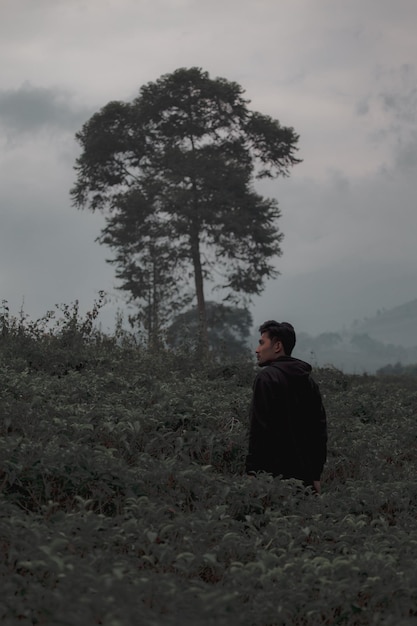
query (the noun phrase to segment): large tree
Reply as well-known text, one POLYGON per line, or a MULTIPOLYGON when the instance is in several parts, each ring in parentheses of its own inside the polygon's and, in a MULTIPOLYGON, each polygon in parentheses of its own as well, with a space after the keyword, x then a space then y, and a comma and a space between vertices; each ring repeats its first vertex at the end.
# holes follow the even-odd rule
POLYGON ((186 286, 189 279, 183 265, 188 261, 191 266, 200 324, 200 337, 203 347, 208 346, 204 286, 207 279, 225 289, 225 298, 238 294, 254 295, 262 291, 265 279, 277 275, 272 258, 281 255, 280 243, 282 236, 276 223, 280 213, 276 200, 262 197, 254 188, 254 179, 288 175, 291 167, 299 161, 295 156, 298 137, 292 128, 281 126, 277 120, 249 109, 242 87, 223 78, 211 79, 207 73, 196 67, 179 69, 141 87, 139 94, 131 103, 111 102, 88 120, 76 137, 83 150, 76 163, 77 181, 71 192, 76 206, 106 211, 107 226, 100 240, 118 250, 116 260, 124 287, 135 297, 144 298, 139 279, 135 286, 135 275, 148 274, 142 260, 152 248, 156 253, 164 248, 166 264, 155 274, 162 294, 177 272, 176 284, 186 286))

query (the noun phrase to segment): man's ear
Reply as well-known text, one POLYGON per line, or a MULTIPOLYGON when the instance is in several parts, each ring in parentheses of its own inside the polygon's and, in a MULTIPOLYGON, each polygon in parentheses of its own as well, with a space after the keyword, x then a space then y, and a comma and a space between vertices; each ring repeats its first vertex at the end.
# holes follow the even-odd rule
POLYGON ((283 348, 282 343, 280 340, 276 340, 276 341, 274 344, 274 351, 275 353, 279 353, 282 352, 283 348))

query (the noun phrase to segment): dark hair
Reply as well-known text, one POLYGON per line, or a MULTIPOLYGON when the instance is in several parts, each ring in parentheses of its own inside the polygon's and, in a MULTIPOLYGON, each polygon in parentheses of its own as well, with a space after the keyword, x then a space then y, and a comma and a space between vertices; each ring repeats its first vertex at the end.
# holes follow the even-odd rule
POLYGON ((290 323, 284 322, 278 322, 274 320, 267 320, 259 328, 259 333, 266 333, 274 344, 277 340, 281 341, 286 355, 290 356, 295 345, 296 341, 296 336, 294 328, 290 323))

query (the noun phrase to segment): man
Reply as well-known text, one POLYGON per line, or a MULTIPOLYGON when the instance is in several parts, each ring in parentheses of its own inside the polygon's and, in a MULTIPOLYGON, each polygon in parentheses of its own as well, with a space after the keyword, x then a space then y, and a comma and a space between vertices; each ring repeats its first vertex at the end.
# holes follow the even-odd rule
POLYGON ((320 494, 320 480, 327 453, 327 428, 326 415, 319 389, 311 374, 312 367, 307 363, 291 356, 296 340, 295 332, 292 325, 285 322, 280 323, 272 320, 261 325, 259 331, 261 335, 256 352, 258 363, 262 370, 257 376, 254 383, 250 426, 249 447, 246 463, 246 471, 250 474, 260 471, 268 472, 275 476, 301 479, 306 486, 312 486, 316 492, 320 494))

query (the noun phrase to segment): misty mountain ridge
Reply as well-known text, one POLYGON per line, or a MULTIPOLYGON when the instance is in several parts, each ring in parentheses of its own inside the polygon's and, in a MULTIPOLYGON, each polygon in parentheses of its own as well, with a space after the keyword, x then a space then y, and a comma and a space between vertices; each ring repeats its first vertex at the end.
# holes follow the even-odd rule
POLYGON ((365 333, 378 341, 385 343, 402 346, 408 348, 417 346, 417 299, 414 300, 388 310, 378 311, 375 317, 361 321, 355 321, 352 326, 352 332, 357 333, 365 333))
POLYGON ((403 365, 412 365, 417 363, 417 299, 387 310, 379 310, 375 316, 361 321, 355 320, 349 329, 344 329, 338 332, 326 332, 314 337, 302 332, 298 334, 294 356, 301 358, 317 366, 321 367, 330 365, 341 369, 347 373, 374 373, 381 368, 399 363, 403 365))

